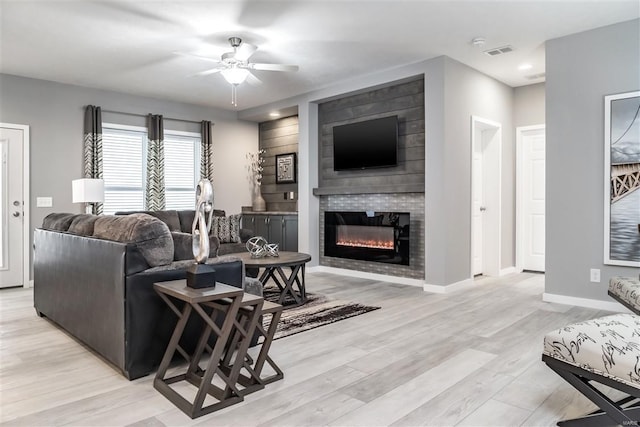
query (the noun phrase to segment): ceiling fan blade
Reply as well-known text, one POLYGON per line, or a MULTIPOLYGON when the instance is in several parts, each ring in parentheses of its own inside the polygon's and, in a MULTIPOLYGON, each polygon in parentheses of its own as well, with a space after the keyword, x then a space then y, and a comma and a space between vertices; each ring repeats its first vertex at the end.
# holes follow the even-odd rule
POLYGON ((255 63, 249 63, 247 67, 255 70, 276 71, 290 71, 288 72, 298 71, 299 67, 296 65, 274 64, 255 63))
POLYGON ((207 57, 194 54, 176 51, 174 51, 173 54, 186 57, 195 58, 206 61, 216 63, 221 63, 221 61, 217 59, 207 57))
POLYGON ((257 50, 257 46, 247 43, 242 42, 240 45, 237 49, 234 58, 240 61, 247 61, 250 56, 257 50))
POLYGON ((246 80, 247 83, 252 86, 259 86, 263 84, 263 82, 257 77, 253 74, 251 73, 249 73, 246 80))
POLYGON ((217 73, 223 70, 224 68, 225 67, 221 67, 217 68, 214 68, 210 69, 200 72, 190 75, 193 77, 200 76, 212 75, 211 74, 217 73))

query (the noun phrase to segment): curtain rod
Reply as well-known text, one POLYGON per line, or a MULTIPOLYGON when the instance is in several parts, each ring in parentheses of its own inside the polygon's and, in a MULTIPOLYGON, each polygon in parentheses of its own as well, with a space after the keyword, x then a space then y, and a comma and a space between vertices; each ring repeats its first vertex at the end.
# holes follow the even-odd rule
MULTIPOLYGON (((134 113, 118 111, 112 110, 102 109, 100 110, 104 113, 108 113, 126 115, 142 117, 146 117, 149 115, 145 114, 134 113)), ((174 118, 162 116, 164 120, 175 121, 179 121, 198 124, 201 124, 201 121, 190 120, 186 119, 174 118)))

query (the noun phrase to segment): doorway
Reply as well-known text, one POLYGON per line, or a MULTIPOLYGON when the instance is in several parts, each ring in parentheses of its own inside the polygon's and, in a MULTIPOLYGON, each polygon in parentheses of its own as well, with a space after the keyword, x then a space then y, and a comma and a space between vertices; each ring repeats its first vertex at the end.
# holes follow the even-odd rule
POLYGON ((28 178, 29 168, 29 127, 24 125, 0 123, 0 252, 0 288, 20 286, 29 287, 29 225, 28 204, 29 196, 28 192, 29 184, 28 178))
POLYGON ((545 272, 545 144, 545 125, 533 125, 535 126, 517 127, 516 132, 516 178, 517 182, 516 199, 516 267, 520 271, 525 270, 541 272, 545 272))
POLYGON ((499 276, 500 270, 501 244, 501 188, 502 128, 500 123, 478 117, 472 115, 471 132, 472 157, 471 162, 471 187, 472 191, 471 212, 471 278, 478 275, 499 276))

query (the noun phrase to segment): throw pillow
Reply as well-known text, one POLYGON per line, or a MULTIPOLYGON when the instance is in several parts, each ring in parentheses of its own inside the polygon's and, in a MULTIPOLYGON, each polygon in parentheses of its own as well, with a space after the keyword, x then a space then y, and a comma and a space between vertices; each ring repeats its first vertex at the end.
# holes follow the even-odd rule
POLYGON ((213 216, 212 221, 212 227, 211 234, 218 237, 221 243, 240 243, 240 230, 241 214, 235 214, 228 217, 213 216))

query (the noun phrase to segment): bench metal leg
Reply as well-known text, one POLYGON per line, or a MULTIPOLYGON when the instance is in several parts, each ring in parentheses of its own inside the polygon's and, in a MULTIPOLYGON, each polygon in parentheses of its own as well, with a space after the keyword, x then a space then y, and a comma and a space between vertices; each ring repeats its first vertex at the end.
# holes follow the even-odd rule
POLYGON ((570 427, 595 427, 620 425, 625 426, 639 426, 640 414, 639 402, 634 403, 627 407, 621 406, 635 401, 640 401, 637 391, 632 395, 617 402, 611 400, 592 385, 590 381, 595 381, 616 389, 624 388, 624 392, 630 392, 629 387, 615 381, 559 361, 551 357, 544 355, 543 360, 550 368, 600 408, 602 410, 581 418, 559 422, 557 426, 570 427))

